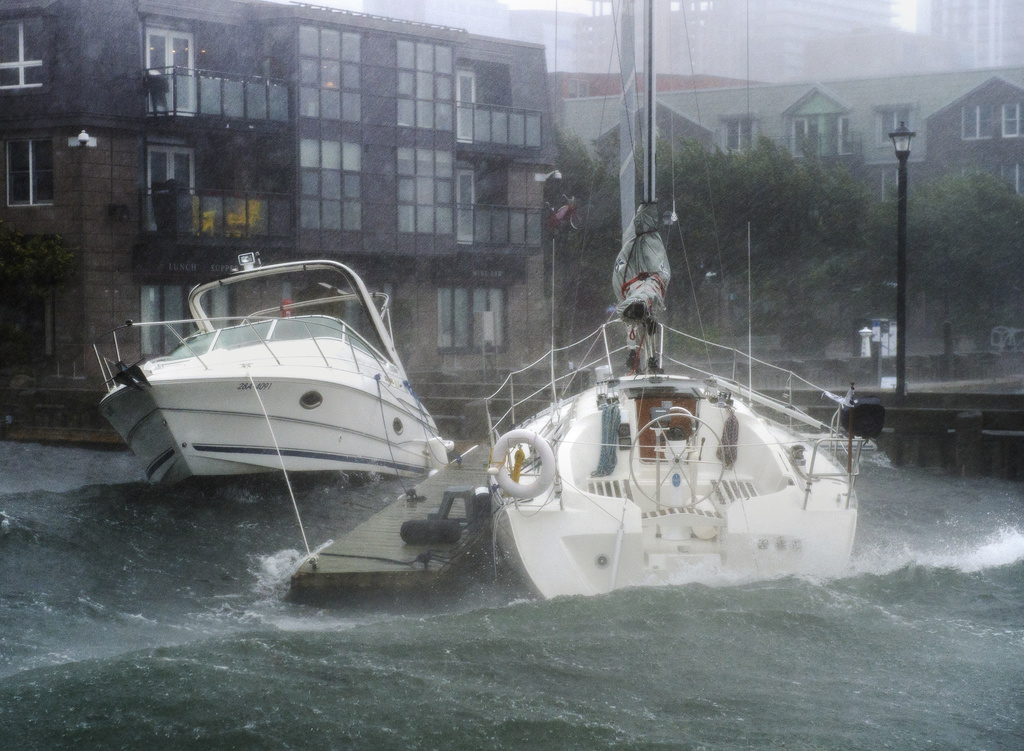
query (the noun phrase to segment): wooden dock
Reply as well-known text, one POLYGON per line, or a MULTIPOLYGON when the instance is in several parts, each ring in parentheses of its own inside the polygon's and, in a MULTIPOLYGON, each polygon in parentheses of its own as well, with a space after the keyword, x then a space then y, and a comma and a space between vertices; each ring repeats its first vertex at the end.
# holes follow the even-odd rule
POLYGON ((382 510, 303 563, 291 578, 289 599, 302 602, 342 602, 350 600, 409 600, 441 593, 448 594, 487 573, 492 564, 490 494, 486 491, 488 452, 486 447, 474 447, 456 461, 421 482, 415 489, 415 495, 402 495, 382 510), (405 536, 413 542, 403 542, 403 525, 410 522, 405 536), (447 532, 435 540, 429 539, 434 532, 447 532), (454 533, 458 535, 457 541, 449 542, 454 533))

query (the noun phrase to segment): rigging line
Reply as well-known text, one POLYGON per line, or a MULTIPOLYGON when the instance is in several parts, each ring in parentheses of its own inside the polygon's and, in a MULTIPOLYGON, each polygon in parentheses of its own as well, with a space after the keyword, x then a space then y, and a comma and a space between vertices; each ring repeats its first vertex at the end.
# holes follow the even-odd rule
POLYGON ((388 428, 384 411, 383 397, 381 383, 381 374, 377 373, 374 377, 377 385, 378 395, 378 402, 380 409, 384 434, 384 439, 388 446, 393 466, 404 494, 408 495, 409 491, 398 469, 398 463, 394 456, 392 443, 388 436, 388 428))
POLYGON ((244 366, 253 391, 257 398, 264 416, 273 441, 290 496, 306 551, 307 558, 312 556, 295 496, 279 445, 268 414, 259 391, 252 377, 249 364, 244 366))

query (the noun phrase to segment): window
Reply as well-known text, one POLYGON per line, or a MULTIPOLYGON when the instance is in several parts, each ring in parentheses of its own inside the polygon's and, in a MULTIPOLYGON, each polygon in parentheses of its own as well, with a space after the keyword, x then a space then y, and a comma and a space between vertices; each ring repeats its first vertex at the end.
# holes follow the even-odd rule
POLYGON ((878 110, 876 114, 876 146, 891 146, 890 133, 898 129, 901 123, 905 124, 907 128, 913 130, 910 107, 897 107, 878 110))
POLYGON ((836 121, 836 130, 838 154, 847 155, 853 153, 853 140, 848 116, 839 116, 836 121))
POLYGON ((582 79, 569 79, 567 96, 571 98, 589 97, 589 81, 582 79))
POLYGON ((962 107, 962 139, 967 140, 987 139, 993 136, 995 108, 991 105, 976 105, 962 107))
POLYGON ((301 139, 300 144, 300 188, 301 192, 300 227, 305 230, 347 230, 356 231, 361 229, 361 186, 362 150, 360 144, 354 142, 308 139, 301 139))
POLYGON ((399 232, 450 235, 453 230, 452 205, 453 201, 452 188, 453 163, 451 152, 446 151, 407 147, 397 149, 396 171, 398 176, 398 220, 399 232))
POLYGON ((452 287, 437 289, 438 309, 438 349, 443 350, 492 350, 504 347, 505 324, 504 317, 504 291, 500 288, 477 287, 473 288, 452 287))
POLYGON ((171 111, 181 114, 194 113, 196 108, 196 79, 194 73, 194 45, 192 33, 160 28, 146 28, 146 65, 150 79, 150 112, 166 112, 171 111))
POLYGON ((1024 194, 1024 168, 1019 162, 1011 165, 1003 165, 1001 168, 1001 175, 1011 186, 1017 194, 1024 194))
POLYGON ((149 230, 171 235, 179 230, 186 231, 192 229, 191 193, 195 183, 193 150, 182 147, 150 145, 147 150, 147 179, 149 188, 148 219, 149 230))
POLYGON ((28 141, 12 141, 7 143, 7 169, 8 205, 29 205, 52 204, 54 198, 52 141, 48 140, 32 140, 28 141))
POLYGON ((748 118, 737 118, 726 121, 725 126, 726 141, 725 145, 728 150, 743 150, 747 149, 751 146, 753 129, 753 121, 748 118))
POLYGON ((300 115, 307 117, 354 122, 361 122, 360 70, 361 50, 361 38, 359 34, 302 25, 299 30, 299 79, 300 83, 299 98, 300 115))
MULTIPOLYGON (((140 318, 142 322, 179 321, 185 318, 186 287, 178 285, 141 285, 140 318)), ((168 326, 145 326, 141 328, 141 346, 143 355, 157 355, 169 352, 180 344, 179 336, 185 336, 185 324, 176 324, 168 326)))
POLYGON ((23 21, 0 24, 0 90, 37 87, 42 86, 42 23, 38 18, 23 21))
POLYGON ((452 51, 449 47, 405 40, 399 40, 396 47, 397 59, 397 122, 399 126, 451 131, 453 127, 452 51))
POLYGON ((1024 135, 1021 129, 1021 103, 1013 103, 1011 104, 1004 104, 1002 108, 1002 137, 1018 137, 1024 135))

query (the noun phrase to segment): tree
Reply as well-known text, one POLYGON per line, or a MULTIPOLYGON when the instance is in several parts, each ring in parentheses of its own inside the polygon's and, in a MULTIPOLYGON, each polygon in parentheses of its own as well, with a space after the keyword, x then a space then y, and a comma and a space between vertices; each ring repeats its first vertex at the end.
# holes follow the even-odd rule
POLYGON ((0 360, 7 364, 29 360, 40 345, 42 338, 38 331, 42 324, 42 307, 50 294, 63 288, 70 278, 73 270, 74 256, 65 246, 61 237, 45 235, 28 236, 7 226, 0 220, 0 306, 3 322, 0 326, 0 360))
MULTIPOLYGON (((1004 180, 982 173, 946 175, 930 183, 914 186, 908 199, 908 300, 912 314, 909 325, 927 336, 938 336, 943 321, 951 321, 956 332, 973 336, 976 341, 986 341, 994 326, 1024 327, 1024 264, 1020 258, 1024 245, 1024 197, 1018 196, 1004 180)), ((874 208, 869 231, 880 257, 873 261, 875 279, 886 278, 881 269, 888 265, 888 279, 895 279, 895 202, 893 197, 874 208)))

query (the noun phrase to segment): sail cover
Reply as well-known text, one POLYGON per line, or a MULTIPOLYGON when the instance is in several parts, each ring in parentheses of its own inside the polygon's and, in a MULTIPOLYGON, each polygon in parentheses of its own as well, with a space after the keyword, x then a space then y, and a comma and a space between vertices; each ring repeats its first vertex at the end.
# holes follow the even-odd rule
POLYGON ((626 323, 634 323, 647 319, 656 320, 665 308, 664 300, 670 278, 670 269, 666 251, 658 230, 658 213, 656 204, 642 204, 637 210, 632 222, 624 234, 622 247, 614 265, 612 280, 613 289, 619 301, 616 311, 626 323))

